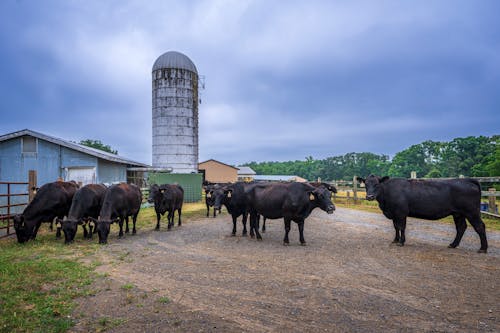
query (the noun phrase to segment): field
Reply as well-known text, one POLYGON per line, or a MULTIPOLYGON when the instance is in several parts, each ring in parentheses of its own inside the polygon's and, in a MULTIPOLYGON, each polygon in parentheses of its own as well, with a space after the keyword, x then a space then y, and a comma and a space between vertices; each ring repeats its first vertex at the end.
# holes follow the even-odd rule
POLYGON ((0 241, 1 292, 0 301, 0 332, 62 332, 68 330, 75 332, 101 331, 120 332, 309 332, 366 332, 495 332, 500 330, 499 306, 500 232, 487 229, 490 246, 488 255, 476 254, 480 242, 472 228, 468 228, 460 247, 452 250, 446 247, 454 235, 454 225, 409 219, 405 247, 392 246, 393 226, 374 207, 372 212, 349 209, 337 202, 338 209, 332 216, 316 209, 306 222, 305 235, 308 246, 299 246, 297 227, 293 226, 290 234, 291 246, 282 246, 283 226, 282 220, 270 220, 262 242, 240 236, 241 223, 236 237, 230 237, 231 219, 226 212, 216 218, 206 218, 203 204, 187 204, 182 225, 167 233, 164 222, 160 231, 154 231, 154 214, 151 208, 142 210, 137 235, 118 240, 116 227, 110 235, 109 245, 101 246, 78 235, 76 243, 66 247, 43 227, 38 241, 19 246, 13 239, 0 241))

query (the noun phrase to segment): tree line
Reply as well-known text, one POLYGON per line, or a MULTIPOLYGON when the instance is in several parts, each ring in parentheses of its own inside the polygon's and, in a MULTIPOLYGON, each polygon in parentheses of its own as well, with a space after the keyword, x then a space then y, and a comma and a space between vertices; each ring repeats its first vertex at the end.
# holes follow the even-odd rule
POLYGON ((410 177, 410 172, 415 171, 418 177, 432 178, 465 176, 474 177, 500 176, 500 135, 489 136, 471 136, 463 138, 456 138, 448 142, 426 141, 412 146, 395 154, 391 161, 388 155, 379 155, 367 152, 357 153, 353 152, 338 156, 317 160, 310 156, 301 161, 271 162, 253 162, 245 163, 244 166, 250 166, 257 174, 274 175, 296 175, 311 180, 321 179, 325 181, 342 180, 352 180, 353 175, 364 176, 371 174, 384 175, 395 177, 410 177))

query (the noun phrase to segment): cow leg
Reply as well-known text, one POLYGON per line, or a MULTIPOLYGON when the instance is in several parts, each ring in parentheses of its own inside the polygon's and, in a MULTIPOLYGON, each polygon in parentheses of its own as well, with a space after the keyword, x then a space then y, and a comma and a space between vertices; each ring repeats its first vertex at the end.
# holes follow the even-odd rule
POLYGON ((136 234, 136 222, 138 214, 138 213, 134 215, 133 216, 132 218, 133 226, 132 234, 136 234))
POLYGON ((92 239, 93 234, 94 230, 93 230, 94 228, 91 222, 86 223, 88 224, 89 231, 88 238, 88 239, 92 239))
POLYGON ((129 216, 126 216, 126 226, 125 233, 127 233, 128 235, 129 231, 129 216))
POLYGON ((53 231, 53 219, 50 223, 49 229, 51 230, 49 231, 53 231))
POLYGON ((87 239, 88 237, 88 233, 87 228, 85 223, 83 224, 82 224, 84 239, 87 239))
POLYGON ((159 230, 160 228, 160 224, 161 214, 158 212, 156 212, 157 222, 157 226, 156 224, 155 230, 159 230))
POLYGON ((247 223, 248 213, 244 212, 246 213, 243 213, 242 221, 243 227, 242 236, 247 236, 247 226, 246 228, 247 223))
POLYGON ((397 233, 399 229, 399 233, 400 233, 399 243, 396 244, 399 246, 404 246, 405 240, 405 234, 406 220, 406 216, 402 216, 400 217, 396 217, 394 220, 395 227, 397 228, 396 231, 397 233))
POLYGON ((284 218, 285 234, 284 240, 283 241, 284 245, 289 245, 289 233, 291 226, 291 220, 286 218, 284 218))
POLYGON ((306 244, 306 242, 304 238, 304 232, 303 234, 304 228, 304 220, 298 222, 298 226, 300 238, 300 242, 302 246, 305 246, 306 244))
POLYGON ((216 211, 217 211, 214 206, 213 211, 213 216, 215 219, 216 215, 216 211))
POLYGON ((178 226, 181 226, 182 225, 181 218, 181 208, 180 208, 176 211, 178 211, 178 226))
POLYGON ((123 232, 123 226, 124 218, 120 217, 119 224, 120 231, 119 232, 119 238, 123 237, 124 233, 123 232))
POLYGON ((263 233, 267 232, 266 231, 266 217, 263 217, 262 234, 263 233))
POLYGON ((454 222, 456 227, 456 236, 454 240, 448 247, 451 248, 456 248, 459 244, 467 227, 465 217, 461 215, 453 215, 454 222))
POLYGON ((41 223, 37 223, 35 226, 34 231, 31 237, 31 238, 33 241, 36 237, 38 231, 41 225, 41 223))
POLYGON ((236 225, 237 223, 237 219, 236 215, 232 214, 233 229, 232 230, 232 236, 235 236, 236 234, 237 229, 236 225))
POLYGON ((478 250, 478 253, 487 253, 487 250, 488 246, 486 234, 485 225, 479 215, 475 216, 467 217, 467 218, 473 227, 474 229, 478 234, 480 238, 481 246, 480 250, 478 250))
POLYGON ((253 238, 255 237, 254 228, 256 216, 255 217, 254 213, 250 213, 250 237, 253 238))
POLYGON ((256 237, 257 240, 262 240, 262 237, 260 233, 259 232, 259 222, 260 218, 259 214, 257 214, 255 219, 255 223, 254 230, 256 237))
POLYGON ((168 211, 167 219, 168 221, 168 225, 167 230, 171 230, 173 224, 172 219, 173 221, 173 215, 171 211, 168 211))
POLYGON ((395 220, 393 220, 393 223, 395 231, 395 237, 393 241, 391 242, 394 243, 399 243, 400 237, 400 233, 395 220))
POLYGON ((208 204, 206 204, 207 211, 206 216, 207 217, 209 217, 209 209, 210 209, 208 204))

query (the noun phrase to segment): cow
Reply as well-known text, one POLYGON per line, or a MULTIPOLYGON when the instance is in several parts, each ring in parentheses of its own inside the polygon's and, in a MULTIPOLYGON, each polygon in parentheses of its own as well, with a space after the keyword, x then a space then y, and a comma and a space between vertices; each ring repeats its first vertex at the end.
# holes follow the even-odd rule
POLYGON ((180 185, 174 184, 164 184, 159 186, 155 184, 150 187, 149 202, 154 202, 154 205, 157 218, 157 224, 155 230, 160 230, 160 222, 161 216, 168 212, 167 218, 168 222, 168 231, 174 226, 174 219, 175 211, 178 211, 178 226, 181 226, 181 218, 184 194, 184 190, 180 185))
MULTIPOLYGON (((207 184, 203 186, 203 188, 205 192, 205 200, 207 211, 206 217, 209 217, 210 213, 210 207, 214 207, 214 202, 213 190, 221 186, 218 184, 207 184)), ((215 219, 216 215, 217 209, 214 208, 213 212, 213 216, 215 219)), ((219 213, 220 215, 221 211, 219 208, 219 213)))
POLYGON ((247 229, 246 224, 248 215, 247 210, 245 188, 250 185, 246 183, 238 182, 236 183, 216 188, 212 190, 212 195, 214 198, 214 209, 219 210, 221 209, 222 205, 225 205, 230 215, 231 214, 233 223, 232 236, 236 236, 236 230, 237 218, 243 215, 242 220, 243 227, 242 236, 247 236, 247 229))
MULTIPOLYGON (((23 243, 31 239, 35 239, 39 228, 42 222, 53 222, 54 218, 62 218, 67 215, 71 206, 72 199, 78 188, 78 184, 71 182, 56 181, 41 186, 37 191, 33 199, 24 210, 22 214, 14 216, 14 226, 18 242, 23 243)), ((58 226, 56 237, 60 237, 61 230, 58 226)))
POLYGON ((110 225, 115 222, 119 222, 120 229, 119 234, 120 239, 123 235, 123 222, 126 221, 126 228, 125 233, 129 233, 129 216, 132 216, 133 222, 133 229, 132 233, 136 234, 136 224, 137 216, 139 212, 142 200, 142 194, 139 188, 135 184, 120 183, 108 187, 105 193, 98 219, 90 218, 95 222, 100 244, 106 244, 110 229, 110 225))
POLYGON ((78 190, 73 197, 71 206, 67 218, 63 220, 59 220, 60 223, 65 236, 65 243, 67 244, 72 243, 77 232, 77 228, 80 223, 84 231, 84 238, 91 239, 93 233, 93 229, 89 222, 92 221, 88 218, 98 218, 106 190, 106 186, 102 184, 88 184, 78 190), (89 226, 89 233, 87 230, 87 223, 89 226))
POLYGON ((478 253, 486 253, 488 245, 486 235, 485 226, 480 216, 480 209, 481 189, 479 183, 475 180, 466 178, 445 180, 422 180, 399 178, 379 177, 370 174, 366 179, 358 178, 360 182, 365 183, 367 200, 377 200, 380 208, 385 216, 393 221, 395 236, 393 242, 400 246, 404 246, 406 222, 407 217, 412 217, 430 220, 437 220, 452 215, 456 226, 456 236, 449 248, 456 248, 459 244, 466 229, 466 218, 480 237, 481 246, 478 253))
POLYGON ((247 210, 250 215, 250 227, 255 233, 258 240, 262 239, 258 229, 258 216, 259 214, 266 218, 271 219, 284 218, 285 232, 285 236, 283 241, 284 245, 289 245, 289 240, 288 236, 290 229, 290 224, 292 220, 298 224, 301 245, 306 245, 303 232, 304 228, 304 221, 317 206, 331 215, 334 211, 335 207, 331 200, 331 192, 323 186, 315 187, 306 183, 301 183, 293 182, 291 183, 283 183, 255 184, 248 187, 245 191, 247 210))

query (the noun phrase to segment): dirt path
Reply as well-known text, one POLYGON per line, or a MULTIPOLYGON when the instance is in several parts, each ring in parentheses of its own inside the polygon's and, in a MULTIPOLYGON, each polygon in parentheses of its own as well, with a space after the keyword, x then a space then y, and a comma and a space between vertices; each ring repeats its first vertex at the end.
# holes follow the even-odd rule
POLYGON ((500 233, 489 231, 489 254, 477 254, 479 238, 472 228, 468 228, 459 249, 448 249, 447 245, 453 240, 455 232, 453 225, 413 220, 408 221, 406 246, 401 248, 390 244, 393 236, 393 224, 382 215, 339 208, 332 216, 316 209, 306 222, 305 235, 308 246, 299 246, 297 226, 293 224, 290 236, 291 246, 282 246, 283 220, 270 221, 262 242, 240 236, 241 228, 239 223, 237 237, 230 237, 231 225, 228 214, 212 218, 191 221, 171 232, 146 230, 121 240, 111 237, 111 243, 100 251, 95 259, 102 263, 97 269, 107 276, 96 281, 96 296, 84 298, 75 313, 78 323, 73 331, 103 330, 119 332, 383 332, 500 332, 500 233))

